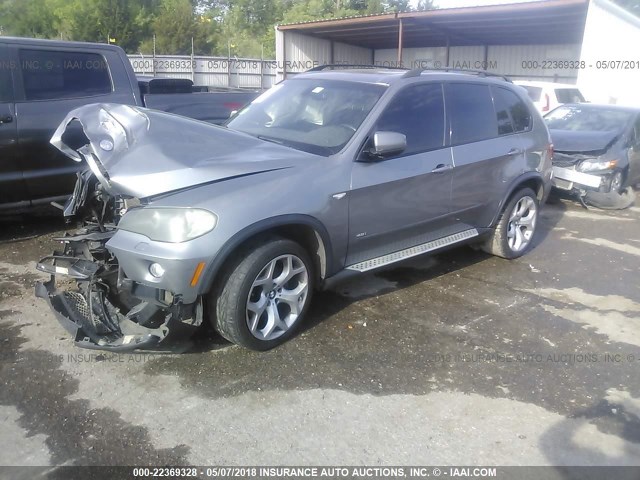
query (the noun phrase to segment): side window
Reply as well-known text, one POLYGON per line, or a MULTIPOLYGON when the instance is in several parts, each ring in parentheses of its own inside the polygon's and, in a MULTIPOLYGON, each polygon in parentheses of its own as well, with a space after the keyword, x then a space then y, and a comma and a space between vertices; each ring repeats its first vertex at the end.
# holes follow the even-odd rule
POLYGON ((378 120, 376 127, 377 131, 391 131, 406 134, 407 142, 407 148, 403 154, 410 154, 444 147, 444 104, 442 88, 442 84, 423 84, 408 87, 400 91, 391 101, 378 120))
POLYGON ((24 91, 26 100, 39 100, 73 98, 84 97, 110 93, 112 89, 110 74, 105 60, 101 55, 93 53, 27 49, 21 49, 20 54, 20 65, 22 72, 24 91))
POLYGON ((0 45, 0 103, 13 101, 12 69, 14 65, 9 58, 6 48, 0 45))
POLYGON ((483 140, 498 136, 498 127, 492 99, 488 85, 465 83, 453 83, 446 86, 446 94, 447 106, 451 121, 451 141, 454 146, 483 140))
POLYGON ((525 131, 530 128, 532 118, 528 108, 524 102, 513 92, 505 88, 496 87, 492 87, 495 107, 498 123, 499 135, 525 131))
POLYGON ((500 89, 493 89, 492 87, 496 115, 498 124, 498 134, 502 135, 514 133, 514 127, 509 113, 510 105, 500 89))

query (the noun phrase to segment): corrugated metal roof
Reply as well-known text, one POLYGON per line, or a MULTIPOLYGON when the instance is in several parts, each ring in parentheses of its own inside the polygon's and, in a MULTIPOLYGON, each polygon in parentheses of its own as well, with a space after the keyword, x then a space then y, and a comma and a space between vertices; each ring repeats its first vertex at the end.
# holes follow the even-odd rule
POLYGON ((280 31, 295 31, 302 34, 374 49, 397 47, 400 22, 403 27, 403 47, 412 47, 452 45, 505 44, 528 44, 581 43, 589 0, 543 0, 523 3, 441 9, 418 12, 403 12, 320 20, 277 26, 280 31))
POLYGON ((303 25, 319 23, 328 21, 333 20, 343 20, 365 18, 385 17, 389 17, 396 18, 399 13, 377 13, 379 14, 358 15, 350 16, 335 18, 326 18, 306 21, 302 22, 289 23, 277 24, 278 28, 281 27, 285 27, 295 25, 303 25))

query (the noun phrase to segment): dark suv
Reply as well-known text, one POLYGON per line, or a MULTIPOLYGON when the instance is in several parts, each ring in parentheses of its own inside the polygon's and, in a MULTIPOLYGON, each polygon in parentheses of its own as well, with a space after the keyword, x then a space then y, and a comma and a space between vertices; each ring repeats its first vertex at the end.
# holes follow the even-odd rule
POLYGON ((117 350, 144 347, 160 342, 175 323, 197 325, 207 318, 228 340, 253 349, 270 349, 294 335, 310 305, 312 292, 340 274, 364 272, 453 245, 475 242, 488 252, 507 258, 521 257, 532 245, 540 206, 550 189, 552 148, 548 130, 523 90, 506 80, 481 73, 357 69, 307 72, 273 87, 221 127, 142 108, 107 104, 88 105, 71 112, 55 133, 52 143, 74 160, 88 163, 64 212, 87 220, 84 229, 65 239, 66 250, 39 263, 40 270, 73 276, 79 282, 79 291, 56 293, 54 279, 38 288, 38 294, 50 302, 60 321, 72 331, 80 345, 117 350), (73 150, 63 142, 66 128, 79 121, 86 135, 86 144, 73 150))

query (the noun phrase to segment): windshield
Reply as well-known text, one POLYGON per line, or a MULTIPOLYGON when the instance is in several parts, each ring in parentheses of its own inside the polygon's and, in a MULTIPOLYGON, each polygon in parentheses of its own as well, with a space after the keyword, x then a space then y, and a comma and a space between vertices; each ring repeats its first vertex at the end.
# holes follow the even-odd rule
POLYGON ((294 79, 275 86, 256 99, 227 123, 228 128, 247 133, 262 139, 278 143, 312 153, 327 156, 340 151, 347 143, 384 92, 386 87, 381 85, 318 79, 294 79))
POLYGON ((578 106, 561 106, 551 112, 544 117, 546 124, 549 129, 576 131, 619 131, 623 130, 630 120, 633 114, 622 110, 589 107, 585 108, 578 106))

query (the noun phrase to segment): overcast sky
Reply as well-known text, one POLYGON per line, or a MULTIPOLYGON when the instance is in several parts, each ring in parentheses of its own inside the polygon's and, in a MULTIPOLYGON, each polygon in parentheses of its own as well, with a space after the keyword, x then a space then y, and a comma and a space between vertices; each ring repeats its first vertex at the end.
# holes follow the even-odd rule
MULTIPOLYGON (((435 4, 440 8, 451 8, 472 6, 485 5, 489 5, 511 3, 521 3, 524 1, 532 1, 530 0, 435 0, 435 4)), ((415 7, 418 3, 418 0, 412 0, 412 3, 415 7)))

